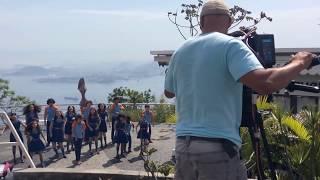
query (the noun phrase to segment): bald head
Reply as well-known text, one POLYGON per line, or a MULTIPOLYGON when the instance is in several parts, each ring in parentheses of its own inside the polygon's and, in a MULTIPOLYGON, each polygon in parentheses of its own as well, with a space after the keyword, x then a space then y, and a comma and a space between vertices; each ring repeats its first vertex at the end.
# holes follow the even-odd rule
POLYGON ((216 32, 227 33, 229 27, 231 26, 232 22, 232 18, 230 14, 228 6, 225 4, 223 0, 208 0, 203 6, 200 15, 200 26, 203 33, 212 32, 216 32))
POLYGON ((230 27, 232 23, 232 21, 230 17, 226 15, 209 15, 201 17, 200 22, 200 27, 203 33, 216 32, 227 34, 228 30, 230 27))

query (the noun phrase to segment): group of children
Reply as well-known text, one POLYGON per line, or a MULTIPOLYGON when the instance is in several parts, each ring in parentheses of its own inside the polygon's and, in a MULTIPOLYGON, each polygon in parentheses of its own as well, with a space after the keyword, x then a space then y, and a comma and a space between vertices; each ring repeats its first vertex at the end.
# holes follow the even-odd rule
MULTIPOLYGON (((81 113, 77 114, 74 106, 69 106, 66 113, 62 112, 53 99, 48 99, 44 115, 44 121, 47 128, 47 138, 45 138, 40 128, 38 114, 40 111, 40 107, 34 104, 30 104, 24 108, 24 114, 26 119, 25 124, 18 119, 15 113, 10 113, 9 116, 11 121, 23 142, 23 138, 20 126, 25 127, 25 133, 27 140, 28 151, 31 157, 35 154, 39 154, 41 165, 45 167, 42 154, 46 147, 51 145, 56 154, 55 158, 59 157, 58 149, 60 150, 63 158, 66 158, 64 148, 63 142, 66 141, 67 154, 74 150, 76 158, 76 164, 80 164, 81 149, 85 141, 89 146, 89 154, 93 156, 92 145, 94 141, 95 147, 95 153, 99 155, 98 141, 99 139, 101 144, 100 149, 107 147, 107 138, 106 134, 107 130, 108 114, 109 112, 112 116, 112 126, 108 125, 112 128, 111 135, 112 144, 116 144, 116 158, 119 159, 127 154, 131 152, 132 140, 130 132, 134 129, 134 125, 131 121, 131 117, 121 113, 124 107, 119 104, 119 99, 115 97, 114 102, 109 111, 104 103, 99 104, 97 109, 94 107, 91 101, 86 101, 86 106, 79 110, 81 113)), ((145 118, 144 112, 139 123, 140 129, 137 137, 143 140, 150 140, 151 126, 145 118)), ((16 164, 16 149, 14 145, 12 150, 13 152, 14 161, 16 164)), ((15 142, 16 141, 12 133, 10 135, 10 141, 15 142)), ((23 156, 20 148, 20 159, 23 163, 23 156)), ((148 109, 149 105, 146 105, 146 109, 148 109)))

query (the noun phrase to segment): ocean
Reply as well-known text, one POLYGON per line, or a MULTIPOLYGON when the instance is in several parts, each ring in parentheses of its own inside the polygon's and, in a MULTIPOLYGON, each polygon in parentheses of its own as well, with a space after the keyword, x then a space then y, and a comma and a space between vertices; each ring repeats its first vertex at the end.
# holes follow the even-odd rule
POLYGON ((10 84, 9 83, 10 88, 16 92, 16 95, 26 96, 40 104, 46 104, 46 100, 49 98, 54 98, 58 104, 75 104, 80 103, 81 95, 77 88, 79 79, 83 77, 87 86, 86 98, 93 101, 95 103, 107 103, 108 94, 111 93, 114 88, 125 87, 140 91, 151 89, 153 95, 155 95, 158 101, 163 92, 165 73, 165 68, 157 66, 159 65, 152 61, 128 61, 126 62, 95 63, 72 65, 18 65, 5 69, 0 68, 0 78, 2 79, 9 80, 10 84))
MULTIPOLYGON (((20 95, 28 97, 33 100, 34 100, 39 104, 45 104, 48 98, 54 98, 58 104, 70 104, 79 103, 81 96, 77 89, 78 85, 78 80, 74 80, 74 82, 56 82, 50 83, 50 81, 46 82, 39 82, 34 80, 39 77, 36 76, 3 76, 2 74, 1 78, 5 79, 10 81, 10 88, 15 91, 17 95, 20 95)), ((158 75, 153 75, 153 76, 136 79, 121 80, 117 80, 110 83, 105 83, 91 82, 85 78, 86 82, 87 91, 86 98, 93 101, 94 103, 98 103, 102 102, 107 103, 107 98, 109 93, 111 93, 114 88, 123 87, 127 87, 131 89, 142 91, 150 89, 155 96, 158 101, 163 92, 164 82, 164 75, 160 73, 158 75)))

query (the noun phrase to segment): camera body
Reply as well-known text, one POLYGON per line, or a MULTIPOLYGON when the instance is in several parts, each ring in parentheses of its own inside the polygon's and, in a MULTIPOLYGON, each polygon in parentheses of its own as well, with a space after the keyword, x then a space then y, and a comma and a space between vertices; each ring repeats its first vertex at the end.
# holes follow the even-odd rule
MULTIPOLYGON (((276 64, 276 57, 274 39, 274 35, 272 34, 260 34, 252 33, 248 38, 243 40, 245 44, 249 47, 256 56, 257 58, 264 67, 265 68, 270 68, 274 65, 276 64)), ((250 88, 244 86, 243 90, 242 113, 241 127, 251 127, 255 126, 257 117, 254 117, 259 114, 253 113, 253 109, 257 110, 256 109, 252 102, 253 100, 251 95, 256 93, 250 88)))
POLYGON ((274 39, 274 35, 272 34, 253 34, 252 36, 248 38, 247 43, 247 44, 252 50, 255 54, 256 56, 259 60, 262 65, 266 68, 270 68, 274 65, 276 64, 276 57, 274 39))

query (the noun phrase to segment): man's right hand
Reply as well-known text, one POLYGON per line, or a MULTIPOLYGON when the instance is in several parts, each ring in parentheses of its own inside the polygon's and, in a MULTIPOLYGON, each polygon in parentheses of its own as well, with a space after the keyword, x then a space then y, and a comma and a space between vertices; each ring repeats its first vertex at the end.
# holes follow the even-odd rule
POLYGON ((313 59, 316 55, 313 54, 308 52, 299 52, 292 56, 292 57, 290 61, 292 62, 290 63, 297 63, 303 66, 305 70, 309 68, 311 64, 313 59))

